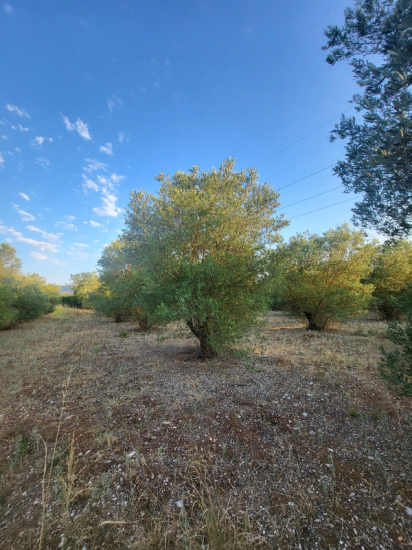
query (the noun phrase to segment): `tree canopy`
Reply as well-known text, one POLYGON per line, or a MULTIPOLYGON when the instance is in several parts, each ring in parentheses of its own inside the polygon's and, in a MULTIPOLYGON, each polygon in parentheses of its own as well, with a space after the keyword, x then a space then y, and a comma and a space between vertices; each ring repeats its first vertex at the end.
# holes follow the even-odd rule
POLYGON ((345 10, 345 23, 343 27, 331 26, 325 31, 328 41, 324 49, 331 49, 326 61, 332 65, 341 60, 350 60, 356 82, 365 89, 363 94, 356 94, 352 99, 355 109, 363 114, 362 123, 357 117, 343 116, 332 132, 331 139, 348 139, 345 160, 338 162, 333 171, 341 178, 347 192, 363 193, 363 199, 354 206, 354 222, 365 227, 372 227, 389 236, 409 235, 412 230, 412 96, 410 92, 412 81, 412 3, 408 0, 358 0, 353 8, 345 10))
POLYGON ((142 191, 132 193, 126 216, 126 229, 124 235, 129 263, 135 269, 141 270, 144 283, 141 294, 142 306, 155 310, 158 317, 166 320, 183 319, 195 336, 199 339, 203 356, 212 356, 228 344, 233 342, 251 326, 266 304, 268 295, 265 290, 268 280, 266 246, 279 238, 278 231, 288 223, 283 216, 277 217, 278 195, 267 183, 260 184, 255 168, 238 172, 234 171, 234 160, 229 158, 218 168, 206 173, 195 166, 187 172, 177 172, 171 177, 162 174, 157 178, 160 183, 158 197, 142 191))
POLYGON ((334 321, 342 321, 365 312, 371 300, 374 285, 362 283, 372 270, 372 260, 375 253, 375 244, 366 244, 363 232, 350 229, 347 223, 334 229, 329 230, 322 235, 306 233, 298 234, 290 239, 289 243, 281 244, 274 253, 274 263, 277 268, 277 276, 283 277, 282 292, 282 302, 291 312, 306 317, 309 330, 324 330, 334 321))

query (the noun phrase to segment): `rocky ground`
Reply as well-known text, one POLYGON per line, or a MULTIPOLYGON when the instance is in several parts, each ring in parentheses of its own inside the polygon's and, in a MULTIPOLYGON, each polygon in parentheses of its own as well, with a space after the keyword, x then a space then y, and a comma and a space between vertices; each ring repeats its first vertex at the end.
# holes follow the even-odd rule
POLYGON ((196 358, 196 343, 183 328, 175 325, 145 334, 129 323, 116 324, 87 312, 59 309, 56 313, 0 334, 0 463, 2 479, 0 490, 0 548, 25 550, 29 548, 112 549, 279 549, 410 549, 412 513, 412 402, 390 394, 376 372, 380 345, 390 346, 385 338, 386 324, 376 321, 360 321, 324 334, 308 333, 298 321, 281 314, 271 316, 253 355, 239 359, 235 354, 206 362, 196 358))

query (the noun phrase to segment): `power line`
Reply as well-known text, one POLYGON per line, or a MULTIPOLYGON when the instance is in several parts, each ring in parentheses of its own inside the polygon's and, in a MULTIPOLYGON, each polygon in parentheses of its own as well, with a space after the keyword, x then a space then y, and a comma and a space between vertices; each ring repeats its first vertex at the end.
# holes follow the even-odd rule
POLYGON ((292 206, 296 205, 311 199, 328 193, 332 191, 342 187, 343 185, 344 184, 340 184, 340 185, 331 189, 317 194, 307 198, 301 200, 291 204, 284 206, 283 209, 288 208, 292 206))
POLYGON ((325 209, 341 204, 351 201, 356 200, 356 197, 352 197, 352 198, 336 203, 323 207, 304 213, 300 214, 301 215, 294 216, 288 219, 294 219, 309 214, 325 209))
POLYGON ((338 158, 335 162, 321 169, 311 173, 292 182, 279 188, 279 191, 284 189, 297 183, 315 175, 330 168, 334 166, 335 164, 339 159, 338 158))
POLYGON ((324 127, 338 118, 343 114, 345 114, 350 110, 354 108, 355 107, 350 107, 350 108, 331 119, 294 142, 282 149, 278 151, 274 154, 263 161, 259 164, 256 166, 258 167, 272 159, 293 146, 311 135, 317 131, 324 127))

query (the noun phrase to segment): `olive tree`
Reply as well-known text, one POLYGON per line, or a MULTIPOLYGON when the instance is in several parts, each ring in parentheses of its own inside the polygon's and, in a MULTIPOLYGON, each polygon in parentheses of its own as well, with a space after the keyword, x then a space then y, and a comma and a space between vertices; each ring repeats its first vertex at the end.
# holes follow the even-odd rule
POLYGON ((206 172, 195 166, 187 172, 178 171, 171 177, 161 174, 156 178, 160 183, 160 189, 157 196, 141 191, 131 193, 131 199, 126 212, 126 228, 124 234, 129 264, 141 272, 143 279, 142 298, 158 318, 167 321, 183 319, 193 334, 199 339, 202 357, 211 357, 236 341, 254 325, 259 314, 267 307, 269 298, 268 253, 266 246, 278 240, 278 231, 288 223, 282 216, 276 216, 279 195, 267 184, 259 183, 257 171, 253 168, 236 173, 234 160, 229 158, 219 168, 206 172))
POLYGON ((373 295, 375 299, 375 304, 378 310, 381 311, 387 321, 392 321, 399 317, 405 306, 400 299, 412 290, 412 243, 406 240, 394 242, 388 242, 379 247, 378 253, 374 263, 374 267, 368 281, 374 285, 374 290, 373 295))
POLYGON ((352 103, 363 118, 342 115, 342 119, 332 132, 331 139, 346 139, 346 158, 338 162, 334 171, 341 179, 346 191, 352 191, 361 195, 353 210, 355 223, 374 228, 392 237, 411 234, 412 228, 412 165, 411 161, 412 141, 412 95, 410 89, 412 82, 412 50, 411 46, 412 4, 410 0, 357 0, 353 8, 345 9, 345 24, 341 27, 332 24, 325 32, 328 40, 325 48, 330 50, 326 61, 332 65, 342 60, 348 60, 353 69, 354 79, 364 91, 352 97, 352 103))
POLYGON ((334 321, 342 322, 365 311, 370 303, 374 287, 370 284, 364 284, 363 280, 368 276, 372 268, 372 260, 375 253, 375 243, 366 244, 363 232, 350 229, 349 224, 344 224, 334 229, 330 229, 322 235, 306 233, 293 236, 288 243, 281 244, 274 253, 275 262, 283 267, 283 301, 287 309, 296 314, 303 316, 307 319, 309 330, 324 330, 334 321))

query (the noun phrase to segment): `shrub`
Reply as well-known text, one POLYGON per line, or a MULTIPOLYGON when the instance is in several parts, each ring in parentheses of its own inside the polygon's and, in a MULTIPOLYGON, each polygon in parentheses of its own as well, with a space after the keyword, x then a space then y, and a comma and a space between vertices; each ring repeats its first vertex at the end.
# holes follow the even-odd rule
POLYGON ((8 328, 14 324, 18 320, 19 316, 19 312, 14 306, 16 295, 16 291, 11 284, 4 282, 0 282, 0 329, 4 329, 8 328))
POLYGON ((18 295, 13 304, 17 311, 19 320, 30 320, 35 319, 52 310, 52 306, 49 295, 42 291, 42 290, 37 284, 29 284, 21 287, 20 286, 18 295))
POLYGON ((388 339, 400 347, 392 351, 386 351, 382 345, 381 349, 382 353, 382 358, 379 364, 379 369, 383 378, 388 381, 390 389, 401 395, 412 397, 412 294, 409 294, 405 300, 403 307, 406 307, 406 319, 404 323, 398 322, 389 324, 387 335, 388 339))
POLYGON ((79 296, 73 295, 63 295, 61 296, 60 297, 60 304, 71 308, 82 309, 83 305, 81 300, 79 296))

